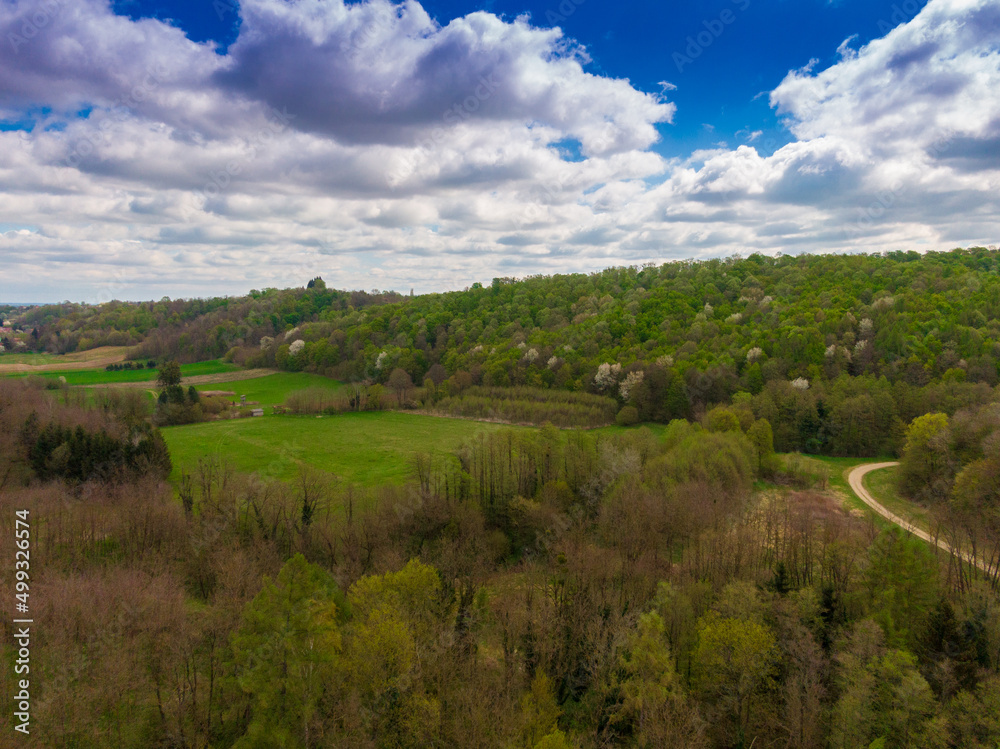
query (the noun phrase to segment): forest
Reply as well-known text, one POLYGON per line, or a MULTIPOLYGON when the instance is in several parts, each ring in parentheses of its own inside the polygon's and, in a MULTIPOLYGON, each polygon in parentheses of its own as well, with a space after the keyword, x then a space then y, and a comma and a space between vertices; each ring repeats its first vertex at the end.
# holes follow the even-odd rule
MULTIPOLYGON (((905 425, 924 412, 951 413, 989 402, 1000 377, 1000 255, 995 249, 972 248, 927 254, 761 256, 612 269, 594 274, 494 280, 488 287, 477 284, 462 292, 404 297, 396 294, 333 291, 319 278, 300 289, 254 291, 244 298, 38 307, 18 316, 16 324, 30 330, 37 349, 62 353, 100 345, 132 345, 131 359, 194 361, 223 357, 241 366, 321 373, 347 382, 386 385, 394 374, 422 390, 422 397, 451 415, 483 414, 470 387, 529 388, 586 393, 614 399, 625 423, 698 418, 711 406, 750 395, 755 412, 772 423, 777 449, 836 455, 899 454, 905 425)), ((604 406, 590 406, 592 424, 607 423, 604 406)))
MULTIPOLYGON (((824 747, 997 749, 1000 740, 1000 253, 975 247, 950 253, 737 258, 495 282, 461 292, 416 296, 331 290, 318 278, 302 289, 256 291, 244 298, 39 307, 17 313, 13 324, 40 350, 65 353, 106 345, 129 345, 128 361, 158 363, 158 399, 139 388, 86 389, 36 378, 0 377, 0 549, 14 559, 15 511, 31 511, 32 731, 19 745, 38 747, 291 748, 489 747, 527 749, 824 747), (290 481, 241 470, 207 452, 179 463, 167 447, 164 412, 203 408, 179 365, 219 357, 243 367, 313 372, 346 382, 325 401, 308 390, 285 401, 292 412, 249 421, 307 427, 349 409, 418 410, 490 422, 447 451, 414 444, 404 482, 352 482, 304 463, 290 481), (896 456, 893 490, 921 509, 950 554, 849 503, 842 467, 896 456)), ((15 694, 13 626, 7 619, 0 649, 0 693, 15 694)), ((16 576, 8 564, 0 588, 13 601, 16 576)))

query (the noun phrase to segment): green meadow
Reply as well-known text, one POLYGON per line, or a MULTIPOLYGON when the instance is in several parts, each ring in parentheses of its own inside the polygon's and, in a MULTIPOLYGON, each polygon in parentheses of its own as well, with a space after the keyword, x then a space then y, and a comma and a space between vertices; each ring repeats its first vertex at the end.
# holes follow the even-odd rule
MULTIPOLYGON (((68 370, 39 373, 35 375, 28 375, 21 373, 11 376, 37 376, 52 379, 64 378, 68 385, 90 386, 100 384, 143 382, 154 382, 159 374, 157 369, 110 371, 103 368, 99 369, 68 370)), ((181 365, 182 378, 203 375, 211 375, 239 371, 239 367, 230 363, 218 360, 181 365)))
POLYGON ((193 471, 201 457, 219 457, 241 472, 258 472, 264 476, 285 480, 294 479, 302 466, 310 466, 357 485, 372 486, 384 483, 402 484, 412 477, 412 457, 422 452, 445 457, 478 432, 500 429, 503 425, 396 412, 364 412, 327 416, 273 416, 228 420, 165 428, 161 430, 169 448, 174 467, 171 480, 178 481, 181 469, 193 471))
POLYGON ((20 364, 34 366, 42 366, 55 364, 63 360, 63 357, 55 354, 41 353, 26 353, 0 352, 0 364, 20 364))
POLYGON ((342 383, 319 375, 304 373, 278 373, 257 378, 195 385, 198 391, 233 391, 237 396, 246 395, 248 401, 256 401, 263 406, 281 405, 292 392, 313 388, 320 388, 334 392, 342 388, 342 383))

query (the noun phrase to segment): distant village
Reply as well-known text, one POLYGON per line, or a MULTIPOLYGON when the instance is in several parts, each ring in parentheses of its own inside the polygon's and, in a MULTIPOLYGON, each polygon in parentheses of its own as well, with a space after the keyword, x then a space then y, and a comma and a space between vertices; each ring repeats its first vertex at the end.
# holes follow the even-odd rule
POLYGON ((32 326, 23 326, 12 320, 13 315, 23 311, 23 308, 9 307, 4 311, 0 312, 0 352, 25 351, 29 350, 29 343, 31 336, 36 332, 32 326))

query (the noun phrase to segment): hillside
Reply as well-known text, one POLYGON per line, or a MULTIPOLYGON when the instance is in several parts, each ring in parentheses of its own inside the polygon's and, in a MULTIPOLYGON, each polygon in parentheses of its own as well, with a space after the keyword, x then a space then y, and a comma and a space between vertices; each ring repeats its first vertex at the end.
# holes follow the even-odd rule
POLYGON ((470 386, 503 387, 522 386, 586 392, 613 397, 631 422, 696 418, 714 405, 750 399, 755 414, 773 423, 777 449, 869 456, 899 451, 903 425, 930 409, 950 413, 992 400, 1000 361, 1000 253, 993 249, 974 248, 929 254, 761 256, 612 269, 600 273, 499 279, 458 292, 405 297, 395 294, 333 291, 320 278, 300 289, 252 291, 247 297, 37 308, 18 318, 18 324, 38 327, 38 346, 55 352, 106 344, 131 344, 132 357, 193 361, 225 356, 239 365, 321 373, 348 382, 387 383, 393 371, 402 370, 415 385, 432 384, 435 399, 451 398, 454 413, 465 412, 453 400, 470 386))

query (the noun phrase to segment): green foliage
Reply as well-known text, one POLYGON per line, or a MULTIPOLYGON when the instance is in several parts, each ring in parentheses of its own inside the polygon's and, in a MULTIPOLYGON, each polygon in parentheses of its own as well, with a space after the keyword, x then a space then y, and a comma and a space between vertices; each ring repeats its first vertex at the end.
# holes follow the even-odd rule
POLYGON ((755 723, 754 703, 773 688, 778 658, 777 644, 773 633, 765 624, 751 620, 721 617, 713 611, 699 622, 698 640, 693 659, 697 689, 715 704, 730 733, 742 742, 755 723))
POLYGON ((757 419, 752 425, 747 433, 748 438, 755 449, 757 458, 757 472, 760 477, 768 477, 774 474, 778 467, 778 463, 773 444, 773 433, 770 423, 765 419, 757 419))
POLYGON ((158 384, 164 389, 168 389, 179 385, 181 381, 182 375, 180 364, 176 360, 172 360, 161 365, 158 372, 157 379, 158 384))
POLYGON ((465 390, 459 395, 444 398, 435 405, 435 411, 452 416, 501 420, 516 423, 543 424, 547 422, 560 427, 594 427, 607 425, 616 421, 617 402, 605 396, 525 387, 508 388, 496 387, 473 387, 465 390))
POLYGON ((640 615, 637 631, 631 636, 621 662, 624 675, 621 686, 623 698, 618 719, 629 722, 639 747, 647 748, 671 746, 697 747, 706 745, 700 720, 696 710, 689 705, 674 667, 674 661, 667 642, 665 622, 656 611, 640 615))
POLYGON ((535 749, 539 746, 555 746, 566 745, 565 736, 558 736, 557 721, 562 711, 558 707, 551 679, 546 674, 544 670, 538 669, 531 682, 530 689, 521 699, 524 746, 535 749))
POLYGON ((541 739, 534 745, 533 749, 575 749, 575 745, 569 741, 561 730, 557 729, 541 739))
POLYGON ((655 468, 679 483, 700 482, 716 487, 727 493, 737 494, 746 493, 753 479, 757 458, 754 448, 743 434, 738 432, 719 433, 695 433, 683 439, 669 452, 657 461, 655 468))
POLYGON ((624 406, 618 413, 615 418, 616 425, 625 427, 634 425, 639 422, 639 417, 638 410, 632 406, 624 406))
MULTIPOLYGON (((929 409, 947 413, 989 401, 1000 376, 1000 280, 997 251, 975 248, 945 253, 736 258, 523 279, 457 292, 412 297, 326 290, 316 278, 312 288, 254 291, 247 298, 104 305, 99 312, 70 305, 41 308, 25 313, 23 323, 39 325, 43 344, 59 352, 117 336, 139 345, 133 355, 189 361, 223 356, 240 365, 322 373, 349 382, 369 381, 381 385, 397 370, 418 384, 434 372, 435 400, 456 398, 470 386, 531 388, 602 395, 638 410, 639 421, 664 423, 707 411, 743 392, 751 393, 754 415, 771 423, 776 450, 866 456, 895 453, 901 446, 902 426, 929 409), (299 340, 302 349, 292 356, 289 345, 299 340)), ((467 402, 447 402, 447 413, 489 418, 490 404, 473 394, 467 402)), ((552 423, 592 425, 601 420, 596 411, 561 423, 554 408, 552 423)), ((527 403, 518 403, 499 419, 523 422, 527 403)), ((615 410, 600 423, 613 422, 615 410)))
POLYGON ((947 746, 946 728, 938 713, 938 707, 931 689, 917 668, 916 658, 908 652, 896 649, 886 649, 878 629, 862 621, 842 645, 837 657, 838 665, 837 681, 840 694, 831 714, 831 746, 839 749, 880 744, 887 749, 901 749, 917 746, 934 748, 947 746))
POLYGON ((333 673, 333 666, 340 653, 342 640, 337 620, 343 615, 343 597, 329 574, 297 554, 283 566, 275 582, 265 577, 263 588, 244 610, 240 626, 233 637, 233 656, 240 669, 239 687, 252 697, 252 714, 246 735, 237 743, 236 747, 309 747, 310 728, 324 690, 333 673))
POLYGON ((875 613, 874 618, 882 626, 887 642, 894 647, 915 648, 925 632, 930 614, 939 597, 937 573, 934 553, 923 543, 907 535, 894 525, 879 535, 869 550, 869 563, 866 574, 869 601, 875 613))
POLYGON ((950 435, 948 417, 941 413, 928 413, 913 420, 906 432, 906 443, 900 463, 899 478, 901 492, 908 497, 940 501, 950 494, 954 473, 953 460, 950 449, 950 435))
POLYGON ((441 582, 436 569, 412 559, 400 572, 363 577, 351 587, 348 596, 353 612, 345 668, 348 677, 359 692, 362 704, 368 712, 369 731, 385 746, 414 746, 425 731, 432 731, 440 718, 440 707, 436 699, 422 690, 419 678, 420 669, 433 655, 441 622, 441 582))
POLYGON ((144 424, 134 426, 128 433, 118 436, 104 430, 92 431, 80 426, 73 428, 55 423, 40 426, 34 415, 21 429, 22 441, 35 474, 41 479, 62 478, 72 482, 82 482, 90 480, 108 480, 132 473, 138 475, 148 473, 160 478, 167 477, 172 468, 168 449, 160 433, 144 424))
POLYGON ((949 721, 952 727, 952 745, 969 749, 993 749, 1000 744, 1000 676, 993 674, 984 679, 975 689, 959 693, 948 705, 949 721))

